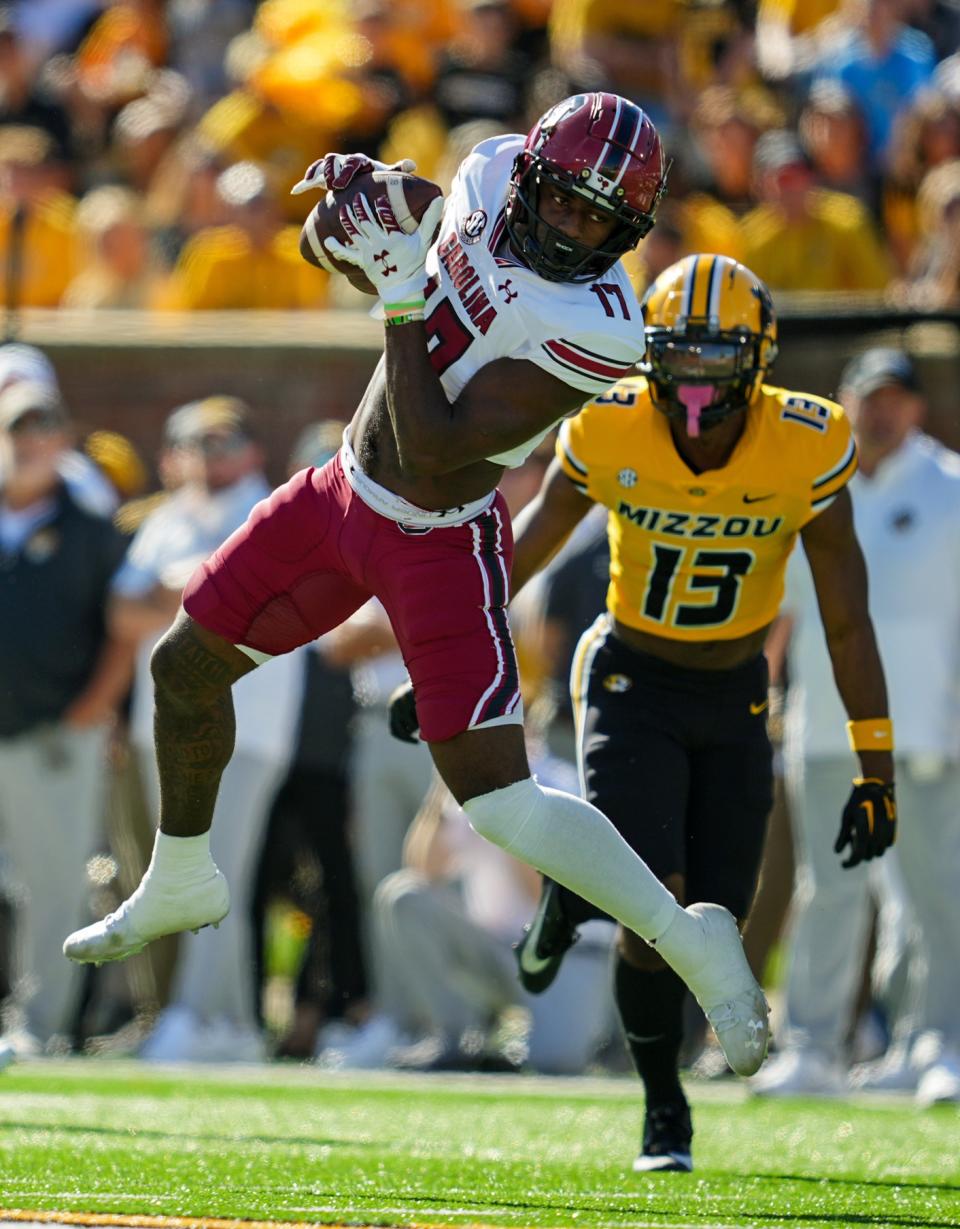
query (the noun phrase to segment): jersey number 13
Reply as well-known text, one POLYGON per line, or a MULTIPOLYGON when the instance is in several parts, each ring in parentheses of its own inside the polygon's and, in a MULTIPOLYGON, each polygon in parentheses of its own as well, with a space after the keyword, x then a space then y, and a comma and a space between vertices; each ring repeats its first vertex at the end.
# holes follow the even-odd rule
POLYGON ((674 605, 671 601, 673 584, 682 561, 688 553, 686 549, 653 543, 654 564, 650 571, 641 610, 645 617, 660 623, 681 628, 713 627, 727 623, 734 615, 739 601, 742 579, 751 569, 755 561, 754 552, 747 550, 729 550, 696 549, 692 559, 693 574, 688 577, 687 585, 689 590, 713 591, 714 599, 711 604, 678 603, 674 605))

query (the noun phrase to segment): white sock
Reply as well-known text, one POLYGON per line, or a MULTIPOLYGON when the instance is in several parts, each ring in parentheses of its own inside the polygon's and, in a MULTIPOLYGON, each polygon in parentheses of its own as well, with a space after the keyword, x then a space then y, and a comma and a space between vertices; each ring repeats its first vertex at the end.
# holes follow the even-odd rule
POLYGON ((700 932, 666 888, 599 810, 578 797, 538 785, 531 777, 465 802, 463 808, 477 832, 602 909, 649 942, 659 939, 670 926, 672 939, 689 929, 692 937, 700 932))
POLYGON ((216 867, 210 851, 210 831, 191 837, 171 836, 157 830, 151 860, 143 879, 163 888, 203 881, 216 874, 216 867))

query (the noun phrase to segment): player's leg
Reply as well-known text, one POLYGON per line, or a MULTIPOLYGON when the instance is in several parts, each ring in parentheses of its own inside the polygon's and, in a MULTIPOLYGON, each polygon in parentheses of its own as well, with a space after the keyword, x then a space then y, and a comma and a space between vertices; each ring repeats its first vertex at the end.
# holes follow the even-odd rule
POLYGON ((742 924, 748 914, 754 894, 773 797, 772 749, 766 732, 765 713, 756 713, 767 693, 766 661, 759 657, 734 670, 724 671, 722 680, 704 679, 696 701, 687 704, 691 731, 691 788, 688 808, 687 901, 711 901, 724 905, 742 924))
POLYGON ((303 471, 271 495, 192 578, 184 594, 184 608, 154 652, 155 726, 161 802, 160 826, 150 864, 134 894, 105 919, 67 937, 63 952, 73 960, 98 963, 127 957, 162 935, 218 924, 229 909, 229 890, 210 853, 210 829, 221 777, 235 745, 231 685, 261 662, 315 639, 345 619, 370 596, 350 575, 340 553, 352 496, 335 457, 322 471, 303 471))
POLYGON ((518 726, 469 731, 440 744, 430 744, 439 771, 480 834, 590 901, 652 945, 686 982, 709 1018, 731 1067, 740 1074, 753 1074, 764 1058, 767 1036, 767 1005, 744 956, 735 920, 725 908, 703 904, 684 909, 596 808, 579 798, 538 785, 529 775, 519 776, 526 762, 522 731, 518 726))
POLYGON ((762 1060, 766 1038, 766 1004, 745 960, 734 921, 727 911, 708 907, 686 912, 598 810, 579 798, 538 785, 530 775, 523 737, 515 656, 505 610, 510 547, 505 510, 500 499, 486 513, 461 527, 432 530, 404 551, 405 576, 396 574, 385 555, 377 580, 377 594, 388 611, 414 685, 421 736, 428 743, 441 776, 480 834, 569 888, 652 943, 687 982, 714 1021, 732 1067, 745 1075, 754 1072, 762 1060))
MULTIPOLYGON (((584 661, 576 655, 573 680, 580 770, 586 796, 608 816, 634 850, 682 903, 685 899, 686 817, 690 782, 686 690, 677 695, 673 685, 674 668, 630 649, 608 633, 584 661)), ((692 1169, 690 1111, 680 1082, 678 1058, 683 1037, 684 983, 644 941, 622 927, 618 935, 614 981, 614 995, 628 1048, 645 1091, 643 1146, 633 1168, 639 1172, 692 1169)))

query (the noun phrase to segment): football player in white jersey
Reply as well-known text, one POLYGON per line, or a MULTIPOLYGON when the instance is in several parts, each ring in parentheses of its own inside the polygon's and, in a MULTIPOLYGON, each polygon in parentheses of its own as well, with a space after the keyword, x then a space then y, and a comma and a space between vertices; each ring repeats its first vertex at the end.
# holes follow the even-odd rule
MULTIPOLYGON (((651 943, 688 983, 712 1021, 732 1068, 749 1075, 762 1063, 767 1041, 767 1005, 746 963, 733 916, 719 905, 680 906, 599 811, 578 798, 539 786, 531 777, 525 750, 516 664, 506 613, 512 540, 506 508, 495 487, 504 466, 518 466, 553 424, 625 374, 642 355, 637 302, 617 261, 650 230, 666 174, 657 130, 637 106, 612 94, 574 95, 549 110, 528 134, 485 141, 465 160, 442 214, 434 201, 412 235, 401 230, 387 197, 347 196, 341 214, 351 244, 326 239, 325 253, 358 266, 380 294, 385 323, 385 352, 334 459, 320 470, 304 470, 272 495, 190 580, 180 617, 154 653, 157 752, 162 786, 161 827, 150 866, 135 894, 108 918, 67 938, 64 952, 80 962, 123 958, 162 934, 217 923, 229 907, 227 887, 209 854, 209 831, 219 780, 233 747, 231 684, 257 664, 322 635, 375 595, 389 614, 415 690, 420 729, 442 777, 478 832, 595 904, 651 943)), ((345 190, 368 159, 330 155, 310 169, 315 186, 345 190)))

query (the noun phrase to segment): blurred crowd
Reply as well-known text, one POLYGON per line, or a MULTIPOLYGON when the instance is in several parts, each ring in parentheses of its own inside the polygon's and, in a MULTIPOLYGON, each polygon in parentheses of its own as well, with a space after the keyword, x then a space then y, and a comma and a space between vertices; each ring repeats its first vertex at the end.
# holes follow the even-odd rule
POLYGON ((7 305, 169 309, 314 308, 354 304, 356 292, 299 261, 297 231, 312 202, 288 192, 310 162, 329 149, 417 160, 419 173, 446 185, 465 150, 491 132, 524 131, 550 104, 579 89, 610 89, 641 103, 659 126, 673 161, 668 198, 633 267, 638 288, 688 251, 708 250, 740 258, 776 291, 875 292, 902 306, 956 307, 960 294, 960 9, 953 0, 383 0, 23 0, 0 7, 0 259, 7 305))

